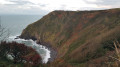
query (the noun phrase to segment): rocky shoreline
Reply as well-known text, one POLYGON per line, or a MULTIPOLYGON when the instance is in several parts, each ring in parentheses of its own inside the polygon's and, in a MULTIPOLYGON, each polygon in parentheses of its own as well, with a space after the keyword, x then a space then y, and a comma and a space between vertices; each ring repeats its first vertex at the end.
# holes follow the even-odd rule
MULTIPOLYGON (((36 43, 46 47, 50 52, 50 56, 51 58, 50 57, 48 62, 51 62, 55 60, 57 56, 57 50, 52 47, 49 43, 43 42, 38 42, 36 43)), ((19 38, 27 40, 32 39, 33 41, 37 41, 36 40, 35 38, 26 38, 19 36, 18 36, 14 39, 18 39, 19 38)))
POLYGON ((50 57, 48 62, 51 62, 55 60, 57 56, 57 50, 52 47, 49 43, 43 42, 38 42, 36 43, 44 46, 50 51, 50 56, 51 58, 50 57))

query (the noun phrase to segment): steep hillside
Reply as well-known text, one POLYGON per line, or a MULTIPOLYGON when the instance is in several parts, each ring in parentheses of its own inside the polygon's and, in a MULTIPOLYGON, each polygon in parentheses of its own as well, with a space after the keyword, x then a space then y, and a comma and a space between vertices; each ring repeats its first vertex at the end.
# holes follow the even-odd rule
POLYGON ((63 60, 62 61, 70 64, 71 65, 78 67, 82 65, 83 66, 87 64, 89 66, 92 64, 94 65, 90 67, 96 66, 102 64, 104 65, 105 60, 106 56, 111 55, 109 54, 113 55, 113 41, 116 40, 120 41, 120 9, 111 9, 109 10, 90 11, 54 11, 45 16, 36 22, 33 23, 29 25, 28 26, 26 29, 24 29, 20 37, 26 39, 32 39, 36 40, 40 43, 44 45, 44 43, 45 43, 52 46, 54 48, 55 48, 58 53, 57 58, 55 59, 59 60, 63 60), (99 62, 96 62, 97 61, 99 62))

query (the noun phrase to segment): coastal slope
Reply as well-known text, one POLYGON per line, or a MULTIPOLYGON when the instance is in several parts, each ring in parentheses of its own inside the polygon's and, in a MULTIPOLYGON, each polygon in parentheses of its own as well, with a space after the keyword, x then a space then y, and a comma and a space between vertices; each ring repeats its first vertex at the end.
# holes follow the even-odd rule
POLYGON ((108 60, 108 56, 111 55, 111 56, 114 55, 113 41, 117 40, 119 43, 120 39, 120 17, 120 9, 109 9, 109 10, 83 11, 54 11, 44 16, 39 20, 29 25, 25 28, 20 36, 22 38, 26 39, 30 39, 37 40, 38 43, 45 45, 49 47, 49 46, 56 50, 57 51, 57 55, 55 60, 54 64, 56 64, 56 66, 58 61, 58 65, 62 65, 64 66, 61 67, 66 67, 63 65, 68 65, 78 67, 76 66, 87 67, 94 67, 99 66, 101 67, 106 65, 106 62, 110 62, 108 60), (107 60, 106 58, 107 56, 107 60))

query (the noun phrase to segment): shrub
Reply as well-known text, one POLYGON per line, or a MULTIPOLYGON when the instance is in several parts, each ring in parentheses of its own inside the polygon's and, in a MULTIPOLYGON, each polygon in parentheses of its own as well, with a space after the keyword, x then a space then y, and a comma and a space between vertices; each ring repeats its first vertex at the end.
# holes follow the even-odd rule
POLYGON ((4 42, 6 41, 0 43, 0 57, 3 58, 7 58, 8 54, 9 56, 10 54, 13 59, 12 60, 14 64, 19 63, 28 63, 33 65, 37 65, 40 64, 41 60, 41 58, 39 54, 35 51, 36 50, 31 47, 26 46, 23 44, 18 43, 14 42, 8 43, 10 42, 4 42))

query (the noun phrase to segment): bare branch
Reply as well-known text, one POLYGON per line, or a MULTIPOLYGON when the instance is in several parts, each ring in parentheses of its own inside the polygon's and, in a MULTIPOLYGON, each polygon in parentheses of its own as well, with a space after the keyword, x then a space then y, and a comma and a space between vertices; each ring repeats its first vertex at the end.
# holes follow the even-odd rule
POLYGON ((0 41, 4 41, 5 40, 9 37, 10 33, 9 30, 5 29, 7 28, 2 27, 1 20, 1 16, 0 18, 0 41))

